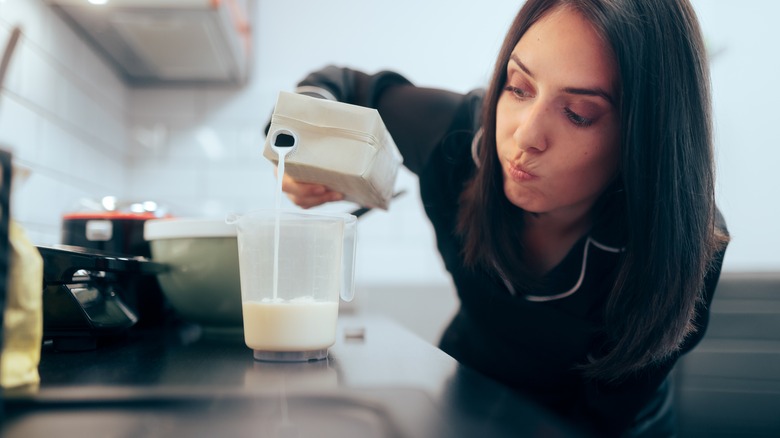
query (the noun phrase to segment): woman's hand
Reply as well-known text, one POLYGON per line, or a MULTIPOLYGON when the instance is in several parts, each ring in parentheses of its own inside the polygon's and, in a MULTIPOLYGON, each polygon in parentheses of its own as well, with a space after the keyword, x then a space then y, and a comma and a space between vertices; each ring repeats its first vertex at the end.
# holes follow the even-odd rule
POLYGON ((305 209, 313 207, 329 202, 342 200, 345 197, 342 193, 331 190, 324 185, 300 182, 285 174, 282 181, 282 191, 285 192, 290 200, 297 205, 305 209))

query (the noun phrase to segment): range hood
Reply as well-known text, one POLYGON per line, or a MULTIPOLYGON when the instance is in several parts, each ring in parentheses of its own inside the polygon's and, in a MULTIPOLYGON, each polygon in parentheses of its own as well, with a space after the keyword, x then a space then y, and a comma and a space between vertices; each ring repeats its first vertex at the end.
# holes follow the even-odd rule
POLYGON ((251 32, 247 16, 248 3, 253 0, 45 0, 56 10, 102 54, 131 85, 163 83, 214 83, 243 84, 247 79, 249 67, 251 32))

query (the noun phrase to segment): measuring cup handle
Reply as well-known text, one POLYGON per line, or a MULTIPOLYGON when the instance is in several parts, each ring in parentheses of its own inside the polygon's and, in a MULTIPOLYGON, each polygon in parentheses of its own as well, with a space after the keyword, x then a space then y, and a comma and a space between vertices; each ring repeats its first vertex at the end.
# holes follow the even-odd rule
POLYGON ((357 234, 357 218, 351 214, 346 220, 344 224, 344 233, 342 259, 343 271, 343 280, 341 292, 341 299, 346 302, 351 301, 354 297, 354 276, 355 270, 357 234))

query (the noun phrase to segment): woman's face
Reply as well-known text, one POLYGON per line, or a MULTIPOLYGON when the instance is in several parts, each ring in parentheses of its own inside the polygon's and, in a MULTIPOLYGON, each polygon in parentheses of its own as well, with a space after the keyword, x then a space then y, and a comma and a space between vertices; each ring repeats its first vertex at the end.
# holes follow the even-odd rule
POLYGON ((512 204, 532 213, 578 216, 587 213, 616 174, 619 164, 619 119, 615 105, 618 79, 617 68, 610 49, 586 20, 577 13, 567 8, 559 8, 549 13, 530 27, 515 47, 507 66, 507 79, 497 105, 496 139, 498 156, 502 167, 505 194, 512 204))

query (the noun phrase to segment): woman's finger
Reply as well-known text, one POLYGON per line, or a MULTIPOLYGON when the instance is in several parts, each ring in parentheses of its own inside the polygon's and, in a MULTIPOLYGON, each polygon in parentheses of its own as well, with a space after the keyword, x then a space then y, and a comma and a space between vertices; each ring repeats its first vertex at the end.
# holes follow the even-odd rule
POLYGON ((343 195, 341 193, 328 189, 325 185, 300 182, 295 180, 288 175, 284 175, 282 183, 282 189, 293 203, 303 208, 309 208, 323 204, 327 202, 337 201, 343 199, 343 195))

